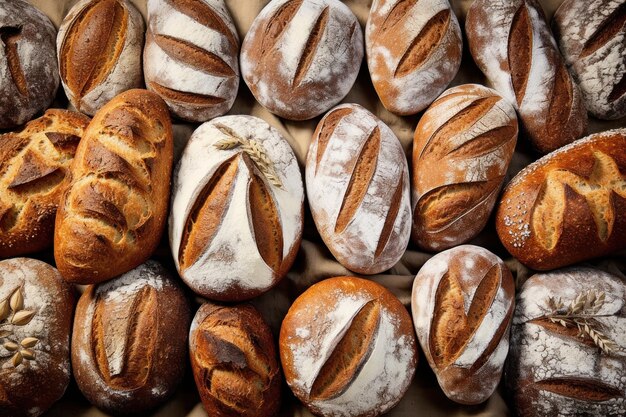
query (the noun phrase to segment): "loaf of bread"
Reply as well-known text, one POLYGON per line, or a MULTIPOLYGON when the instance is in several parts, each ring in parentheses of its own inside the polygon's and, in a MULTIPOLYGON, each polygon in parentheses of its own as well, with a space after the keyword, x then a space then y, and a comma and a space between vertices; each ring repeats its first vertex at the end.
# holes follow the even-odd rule
POLYGON ((567 70, 546 21, 543 10, 537 0, 476 0, 471 4, 466 21, 466 32, 471 53, 476 63, 486 76, 493 87, 518 110, 523 131, 535 148, 542 153, 550 152, 583 136, 587 128, 587 115, 580 91, 567 70))
POLYGON ((400 115, 409 115, 417 113, 425 109, 442 93, 458 72, 461 63, 462 51, 462 36, 460 26, 448 0, 374 0, 366 25, 365 37, 368 67, 374 87, 382 103, 387 110, 400 115))
POLYGON ((118 414, 136 414, 153 408, 167 400, 175 390, 182 379, 187 361, 187 333, 191 319, 188 303, 182 290, 174 279, 159 263, 151 260, 109 282, 89 286, 78 302, 72 336, 72 360, 73 374, 80 390, 91 403, 109 413, 118 414))
POLYGON ((475 84, 466 84, 449 89, 432 104, 420 120, 414 135, 412 172, 413 240, 421 247, 430 251, 438 251, 464 243, 473 238, 484 228, 494 207, 516 145, 518 129, 515 109, 494 90, 475 84))
POLYGON ((243 78, 258 102, 278 116, 293 120, 309 119, 324 113, 346 96, 357 77, 363 56, 363 35, 357 19, 348 7, 339 0, 271 0, 255 19, 242 44, 241 57, 241 70, 243 78))
POLYGON ((158 95, 144 90, 130 90, 119 95, 100 110, 89 125, 78 147, 67 178, 67 187, 61 198, 55 221, 54 252, 56 264, 65 279, 75 283, 92 284, 104 281, 128 271, 147 260, 158 244, 166 221, 173 153, 172 127, 166 104, 158 95))
POLYGON ((600 270, 578 267, 534 275, 525 282, 519 294, 511 334, 511 346, 505 372, 507 390, 517 415, 527 417, 562 416, 623 416, 626 409, 626 355, 626 286, 622 279, 600 270))
POLYGON ((622 0, 567 0, 562 3, 553 18, 553 28, 555 36, 568 68, 580 88, 586 106, 590 113, 599 118, 611 120, 626 116, 626 2, 622 0))
POLYGON ((70 381, 70 334, 75 301, 72 288, 65 283, 56 269, 41 261, 25 258, 15 258, 8 260, 0 261, 0 415, 8 417, 36 417, 47 411, 64 393, 70 381))
POLYGON ((300 245, 302 235, 304 194, 300 169, 291 147, 279 132, 264 121, 255 117, 239 115, 219 117, 200 126, 192 135, 177 166, 172 185, 172 204, 169 221, 169 235, 172 254, 181 277, 195 292, 210 299, 226 301, 237 301, 256 297, 278 283, 290 269, 300 245))
POLYGON ((63 181, 67 173, 80 139, 90 120, 80 113, 56 109, 50 109, 41 117, 30 122, 20 132, 0 134, 0 257, 5 258, 39 251, 52 246, 53 240, 55 215, 63 188, 63 181))
POLYGON ((189 338, 189 346, 192 368, 197 387, 205 409, 210 417, 272 417, 277 415, 280 406, 281 386, 282 379, 274 339, 269 327, 255 308, 249 304, 225 306, 209 303, 201 305, 192 322, 189 338))
POLYGON ((448 398, 463 404, 477 404, 486 401, 494 392, 500 381, 509 346, 509 332, 514 310, 515 286, 511 273, 501 259, 484 248, 471 245, 462 245, 437 254, 426 262, 417 275, 413 285, 411 303, 413 319, 418 339, 426 357, 442 389, 448 398))
POLYGON ((233 21, 223 0, 149 0, 147 4, 148 10, 148 28, 143 59, 144 71, 147 88, 157 93, 165 100, 173 114, 182 119, 194 122, 203 122, 227 112, 233 105, 239 87, 239 39, 233 21))
POLYGON ((310 287, 293 303, 281 326, 279 342, 280 357, 287 383, 298 399, 315 414, 327 417, 338 417, 377 416, 390 410, 401 398, 411 383, 417 362, 416 342, 409 314, 400 301, 389 290, 374 282, 356 277, 337 277, 324 280, 310 287))
POLYGON ((36 114, 48 108, 54 99, 59 83, 59 77, 54 46, 56 37, 56 29, 48 17, 24 0, 0 0, 0 130, 9 129, 27 122, 36 114))
POLYGON ((496 219, 497 231, 500 239, 508 251, 523 263, 534 269, 545 270, 557 268, 607 254, 626 247, 626 128, 588 136, 542 158, 524 169, 507 185, 499 204, 496 219))
POLYGON ((62 85, 69 100, 76 109, 86 114, 93 115, 115 96, 129 89, 141 87, 143 83, 141 57, 143 47, 145 26, 142 15, 129 0, 80 0, 71 9, 62 22, 57 38, 57 52, 62 85))
POLYGON ((308 200, 317 229, 325 243, 337 260, 348 269, 363 274, 377 274, 394 266, 405 252, 410 236, 411 219, 408 165, 402 146, 390 128, 369 111, 357 104, 343 104, 332 109, 319 123, 314 133, 308 153, 306 165, 306 180, 308 200))

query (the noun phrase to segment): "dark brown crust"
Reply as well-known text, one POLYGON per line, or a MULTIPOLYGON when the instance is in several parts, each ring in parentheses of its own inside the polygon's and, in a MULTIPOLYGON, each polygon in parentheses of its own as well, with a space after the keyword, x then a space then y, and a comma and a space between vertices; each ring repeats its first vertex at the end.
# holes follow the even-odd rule
POLYGON ((155 82, 148 83, 149 88, 165 99, 170 101, 189 104, 197 106, 201 106, 205 107, 218 105, 226 101, 226 98, 218 97, 210 95, 186 92, 178 90, 171 89, 155 82))
POLYGON ((379 257, 386 247, 393 230, 394 225, 401 205, 402 195, 405 180, 404 173, 402 173, 392 197, 390 207, 385 219, 384 225, 381 232, 374 255, 375 257, 379 257))
POLYGON ((6 56, 11 77, 20 94, 28 98, 28 88, 24 72, 21 65, 19 55, 17 49, 17 44, 21 37, 21 33, 22 31, 20 27, 0 27, 0 40, 4 46, 6 56))
POLYGON ((535 383, 538 389, 551 392, 562 396, 582 401, 598 402, 607 401, 613 399, 625 397, 621 389, 616 388, 595 380, 588 380, 573 378, 567 378, 552 378, 539 381, 535 383))
POLYGON ((606 44, 607 42, 618 34, 626 23, 626 3, 623 3, 615 9, 611 15, 607 17, 592 36, 585 43, 579 57, 583 58, 592 54, 606 44))
POLYGON ((524 2, 517 11, 513 19, 508 42, 508 63, 512 81, 518 105, 521 104, 526 91, 526 87, 532 63, 532 42, 533 38, 531 25, 526 4, 524 2))
POLYGON ((167 54, 177 61, 180 61, 197 70, 218 76, 227 77, 233 77, 237 75, 231 67, 221 58, 217 55, 211 52, 197 46, 192 43, 185 40, 169 36, 156 34, 153 41, 167 54))

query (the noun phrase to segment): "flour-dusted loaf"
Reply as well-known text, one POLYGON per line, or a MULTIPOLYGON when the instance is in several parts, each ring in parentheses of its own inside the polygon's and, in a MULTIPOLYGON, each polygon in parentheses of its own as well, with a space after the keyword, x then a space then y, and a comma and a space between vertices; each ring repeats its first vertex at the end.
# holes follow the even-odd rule
POLYGON ((252 298, 270 289, 288 272, 299 248, 302 235, 304 194, 300 170, 292 149, 283 136, 266 122, 256 117, 239 115, 219 117, 200 126, 192 135, 177 166, 172 187, 172 203, 169 221, 169 238, 173 257, 181 277, 196 293, 215 300, 232 301, 252 298))
POLYGON ((465 404, 477 404, 486 401, 493 393, 499 384, 509 347, 509 332, 514 310, 515 286, 511 273, 502 260, 484 248, 471 245, 463 245, 442 252, 429 259, 419 271, 413 285, 411 303, 413 319, 418 339, 429 363, 434 372, 443 391, 451 400, 465 404))
POLYGON ((279 345, 280 356, 287 383, 293 392, 314 414, 326 417, 371 417, 383 414, 396 405, 409 387, 414 374, 417 361, 416 341, 409 314, 400 301, 388 290, 375 282, 353 277, 337 277, 324 280, 312 286, 295 300, 281 326, 279 345))
POLYGON ((626 116, 626 2, 622 0, 565 0, 554 15, 553 26, 554 33, 565 62, 581 90, 585 104, 590 113, 601 119, 616 119, 626 116))
POLYGON ((61 24, 57 38, 57 52, 62 85, 69 100, 76 109, 92 116, 113 97, 129 89, 141 87, 143 83, 141 58, 143 46, 145 26, 142 15, 129 0, 80 0, 70 10, 61 24))
POLYGON ((326 245, 337 260, 348 269, 363 274, 377 274, 394 266, 405 252, 410 237, 411 215, 408 164, 400 142, 389 127, 369 111, 357 104, 342 104, 327 113, 317 126, 308 152, 306 166, 306 183, 308 200, 317 229, 326 245))
POLYGON ((462 36, 460 26, 448 0, 375 0, 372 4, 366 27, 365 37, 368 66, 373 84, 383 105, 391 112, 401 115, 410 115, 420 112, 430 105, 445 89, 455 76, 460 66, 462 53, 462 36))
POLYGON ((239 87, 239 39, 233 21, 223 0, 149 0, 147 4, 148 10, 148 28, 143 60, 145 80, 148 89, 157 93, 165 100, 173 114, 182 119, 194 122, 203 122, 227 112, 233 105, 239 87))
POLYGON ((0 0, 0 129, 9 129, 27 122, 36 114, 48 108, 54 99, 59 83, 59 75, 55 50, 56 29, 47 16, 24 0, 0 0))
POLYGON ((626 128, 591 135, 544 157, 522 170, 507 186, 501 198, 496 217, 497 232, 506 249, 521 262, 534 269, 543 270, 553 269, 607 254, 626 247, 626 128))
POLYGON ((42 414, 63 395, 70 381, 70 334, 75 301, 72 288, 65 283, 57 270, 44 262, 26 258, 15 258, 8 260, 0 261, 0 415, 8 417, 36 417, 42 414))
POLYGON ((466 84, 449 89, 432 104, 420 120, 414 135, 412 174, 413 238, 418 245, 426 250, 437 251, 461 244, 475 237, 485 226, 494 207, 516 145, 518 130, 517 118, 514 108, 494 90, 475 84, 466 84))
POLYGON ((201 306, 192 321, 189 338, 189 347, 192 367, 196 385, 206 411, 210 417, 274 417, 280 409, 281 386, 282 381, 277 351, 271 330, 260 314, 251 304, 225 305, 206 303, 201 306))
POLYGON ((518 296, 511 334, 511 346, 505 372, 507 390, 516 414, 525 417, 568 416, 626 416, 626 313, 626 287, 622 279, 603 271, 589 268, 576 267, 534 275, 525 282, 518 296))
POLYGON ((254 21, 243 42, 241 53, 241 70, 243 78, 257 101, 273 113, 285 118, 295 120, 309 119, 324 113, 346 96, 357 77, 363 56, 363 35, 357 19, 348 7, 339 0, 271 0, 254 21))
POLYGON ((191 318, 188 304, 183 291, 176 281, 158 262, 151 260, 109 282, 89 286, 78 302, 72 336, 72 362, 73 374, 80 390, 91 403, 109 413, 118 414, 135 414, 154 408, 169 398, 180 383, 187 363, 187 334, 191 318))
POLYGON ((147 260, 159 243, 167 215, 173 154, 172 126, 166 104, 160 97, 149 91, 136 89, 122 93, 99 110, 87 128, 77 150, 67 178, 67 187, 60 200, 55 222, 54 253, 56 264, 65 279, 75 283, 92 284, 104 281, 128 271, 147 260))
POLYGON ((541 6, 537 0, 476 0, 471 4, 466 21, 466 31, 471 53, 476 63, 486 76, 493 87, 518 110, 522 128, 534 147, 541 153, 550 152, 583 136, 587 128, 587 113, 579 89, 568 72, 551 33, 541 6))

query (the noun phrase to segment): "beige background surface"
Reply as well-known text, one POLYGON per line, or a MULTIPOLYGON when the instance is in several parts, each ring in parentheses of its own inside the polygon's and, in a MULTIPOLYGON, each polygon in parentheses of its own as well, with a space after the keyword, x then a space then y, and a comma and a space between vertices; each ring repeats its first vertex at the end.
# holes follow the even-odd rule
MULTIPOLYGON (((254 301, 272 327, 274 334, 278 334, 281 320, 293 299, 311 284, 329 276, 352 274, 336 262, 322 243, 308 212, 302 246, 292 270, 278 287, 254 301)), ((510 414, 501 389, 487 403, 477 406, 462 406, 449 401, 442 393, 421 352, 414 382, 399 405, 387 415, 394 417, 413 416, 503 416, 510 414)), ((261 107, 253 98, 242 80, 237 100, 230 114, 250 114, 263 118, 281 130, 289 140, 302 167, 313 130, 320 118, 302 122, 285 121, 274 116, 261 107)), ((409 117, 398 117, 386 111, 379 102, 373 88, 364 62, 357 82, 343 102, 357 102, 374 112, 392 128, 401 141, 408 155, 411 151, 412 135, 420 115, 409 117)), ((411 244, 400 262, 386 274, 370 277, 389 288, 408 306, 412 281, 419 268, 431 255, 420 252, 411 244)), ((184 383, 168 403, 148 415, 163 417, 189 416, 198 417, 206 415, 201 405, 188 367, 184 383)), ((80 393, 73 380, 65 395, 46 416, 102 416, 106 415, 89 404, 80 393)), ((268 0, 225 0, 237 26, 241 40, 255 17, 268 0)), ((518 282, 523 282, 530 272, 506 253, 499 243, 491 221, 484 232, 471 243, 486 247, 506 259, 518 282)), ((57 27, 76 0, 28 0, 47 14, 57 27)), ((485 83, 465 47, 463 67, 451 85, 470 82, 485 83)), ((527 150, 525 138, 520 138, 517 151, 509 173, 510 176, 537 157, 527 150)), ((281 416, 311 416, 308 412, 295 401, 285 385, 281 416)), ((593 263, 600 267, 623 276, 626 266, 623 253, 593 263)), ((364 27, 372 0, 345 0, 364 27)), ((177 152, 181 151, 190 134, 197 126, 175 123, 177 152)), ((626 118, 610 123, 591 120, 590 131, 595 132, 626 125, 626 118)), ((452 0, 453 7, 462 25, 471 0, 452 0)), ((172 264, 165 239, 155 256, 171 268, 172 264)), ((539 0, 549 18, 563 0, 539 0)), ((132 0, 145 16, 147 0, 132 0)), ((68 105, 61 89, 55 106, 62 107, 68 105)), ((40 256, 52 263, 51 253, 40 256)))

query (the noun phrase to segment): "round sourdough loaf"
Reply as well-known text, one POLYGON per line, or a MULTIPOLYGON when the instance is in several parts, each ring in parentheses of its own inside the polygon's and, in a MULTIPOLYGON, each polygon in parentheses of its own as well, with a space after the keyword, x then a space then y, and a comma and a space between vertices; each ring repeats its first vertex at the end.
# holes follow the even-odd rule
POLYGON ((56 29, 48 17, 24 0, 0 0, 0 129, 9 129, 27 122, 36 114, 48 108, 54 99, 59 83, 59 77, 54 46, 56 37, 56 29))
POLYGON ((169 223, 169 236, 172 255, 182 279, 197 293, 211 299, 227 301, 234 301, 252 298, 270 289, 286 274, 293 262, 300 245, 303 225, 303 208, 304 194, 300 169, 291 147, 278 131, 262 120, 251 116, 223 116, 201 125, 192 135, 177 166, 173 181, 172 202, 169 223))
POLYGON ((35 417, 42 414, 63 395, 70 381, 70 333, 75 301, 72 288, 64 282, 57 270, 51 266, 38 260, 23 258, 16 258, 8 260, 0 261, 0 415, 10 417, 35 417))
POLYGON ((390 292, 379 284, 363 279, 352 277, 337 277, 324 280, 312 286, 296 299, 282 323, 279 342, 280 356, 286 380, 293 393, 315 414, 327 417, 373 417, 385 413, 397 404, 411 383, 417 362, 416 342, 409 314, 400 301, 390 292))
POLYGON ((274 114, 292 120, 303 120, 312 118, 325 112, 346 96, 356 79, 363 56, 363 36, 357 19, 348 7, 339 0, 271 0, 255 19, 243 42, 241 53, 241 69, 243 78, 257 101, 274 114))

